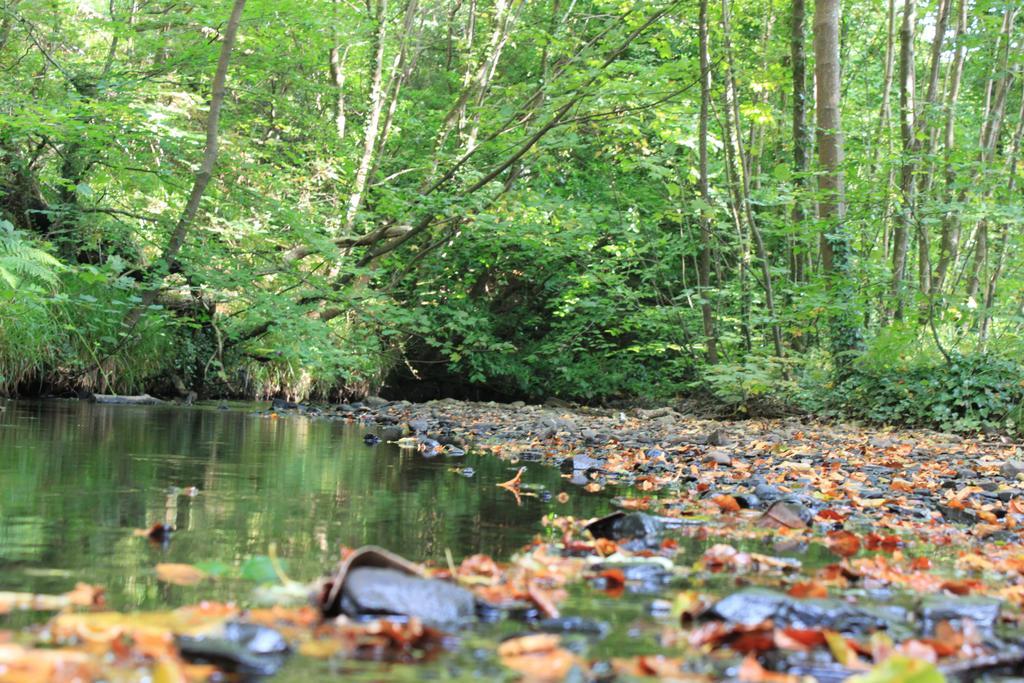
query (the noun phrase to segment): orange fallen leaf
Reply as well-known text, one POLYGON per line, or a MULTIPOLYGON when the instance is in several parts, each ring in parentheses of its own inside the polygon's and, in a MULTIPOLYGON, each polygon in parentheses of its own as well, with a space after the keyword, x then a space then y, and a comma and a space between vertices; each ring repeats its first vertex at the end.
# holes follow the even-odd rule
POLYGON ((820 582, 816 581, 808 581, 804 582, 796 582, 787 592, 790 596, 798 598, 828 598, 828 591, 826 586, 820 582))
POLYGON ((741 509, 736 499, 730 495, 717 495, 712 498, 712 502, 718 506, 723 512, 737 512, 741 509))
POLYGON ((156 570, 157 578, 161 581, 177 585, 189 586, 198 584, 208 576, 206 572, 192 565, 176 563, 161 563, 156 565, 156 570))
POLYGON ((834 553, 843 557, 849 557, 856 554, 860 549, 861 544, 859 538, 851 532, 844 530, 829 532, 826 538, 826 546, 834 553))

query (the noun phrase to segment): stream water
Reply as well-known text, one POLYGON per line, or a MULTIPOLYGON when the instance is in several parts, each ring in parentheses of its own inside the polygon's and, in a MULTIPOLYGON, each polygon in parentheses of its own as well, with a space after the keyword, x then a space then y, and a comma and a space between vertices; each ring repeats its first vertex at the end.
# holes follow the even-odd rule
MULTIPOLYGON (((381 545, 414 560, 444 564, 446 548, 457 560, 477 552, 505 559, 542 531, 541 518, 550 513, 594 516, 611 510, 610 495, 585 493, 565 481, 556 468, 531 466, 529 481, 544 488, 540 497, 524 496, 518 506, 512 494, 494 485, 511 477, 517 468, 497 458, 476 456, 426 458, 385 443, 369 447, 362 441, 369 428, 345 422, 292 416, 273 419, 259 413, 266 404, 231 407, 109 406, 77 401, 8 402, 0 415, 0 590, 62 593, 79 581, 105 586, 108 605, 117 610, 162 610, 205 599, 251 601, 254 582, 236 578, 248 566, 259 570, 272 542, 291 577, 305 582, 328 572, 336 565, 340 546, 381 545), (159 582, 153 567, 161 562, 204 563, 227 567, 235 578, 190 587, 159 582), (170 543, 161 547, 136 534, 159 521, 177 528, 170 543), (549 500, 565 489, 569 502, 549 500), (472 477, 454 471, 472 467, 472 477)), ((580 593, 575 613, 595 615, 624 633, 644 611, 645 600, 596 599, 580 593)), ((440 667, 395 667, 386 677, 452 675, 454 669, 479 675, 481 665, 470 646, 440 667)), ((323 674, 324 663, 293 661, 278 678, 283 681, 309 677, 311 667, 323 674)), ((47 617, 32 613, 0 617, 0 628, 15 628, 47 617)), ((518 625, 493 625, 487 634, 463 634, 464 640, 491 639, 518 625)), ((639 641, 620 636, 615 651, 632 651, 639 641)), ((371 666, 366 675, 380 676, 381 670, 371 666)))

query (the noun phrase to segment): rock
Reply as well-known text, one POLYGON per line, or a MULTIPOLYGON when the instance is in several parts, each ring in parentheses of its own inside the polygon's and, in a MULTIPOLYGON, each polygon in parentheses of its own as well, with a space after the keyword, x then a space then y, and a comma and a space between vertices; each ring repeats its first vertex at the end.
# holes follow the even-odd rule
POLYGON ((999 618, 1001 610, 1001 602, 996 599, 977 596, 946 596, 936 595, 923 598, 920 605, 919 610, 923 631, 927 634, 933 634, 938 623, 948 621, 959 630, 963 619, 971 619, 983 634, 991 635, 996 622, 999 618))
POLYGON ((763 514, 757 522, 758 526, 769 528, 779 528, 786 527, 794 529, 807 528, 813 518, 813 513, 807 508, 798 502, 785 500, 780 500, 771 505, 763 514))
POLYGON ((374 434, 366 434, 363 438, 364 443, 367 445, 375 445, 381 442, 380 437, 374 434))
POLYGON ((748 588, 732 594, 718 601, 708 612, 711 616, 731 623, 752 626, 770 619, 778 626, 786 628, 809 629, 827 629, 841 632, 862 634, 869 631, 887 628, 888 622, 884 619, 841 601, 832 599, 798 599, 779 592, 761 588, 748 588))
POLYGON ((710 433, 706 439, 706 443, 709 445, 718 447, 730 445, 732 443, 721 429, 716 429, 710 433))
POLYGON ((136 395, 132 396, 93 394, 89 394, 89 400, 96 403, 105 404, 144 405, 156 405, 164 403, 163 401, 147 394, 136 395))
POLYGON ((754 493, 740 493, 732 495, 742 509, 749 509, 756 510, 761 508, 762 504, 759 498, 754 493))
POLYGON ((632 539, 653 539, 660 535, 664 526, 658 518, 643 513, 635 512, 627 513, 619 511, 608 515, 589 524, 586 528, 595 538, 606 538, 611 540, 632 539))
POLYGON ((519 401, 515 401, 509 404, 508 404, 510 408, 521 409, 526 407, 526 403, 520 400, 519 401))
POLYGON ((405 431, 402 427, 395 425, 381 427, 379 434, 382 440, 390 442, 400 440, 404 435, 405 431))
POLYGON ((367 396, 362 401, 363 405, 372 409, 380 408, 389 404, 389 401, 378 396, 367 396))
POLYGON ((563 418, 549 415, 541 418, 536 424, 532 430, 542 438, 550 438, 561 432, 575 433, 579 429, 574 420, 567 418, 563 418))
POLYGON ((240 622, 228 622, 221 628, 211 633, 195 636, 177 636, 176 643, 183 658, 192 663, 210 663, 231 674, 237 674, 247 679, 253 676, 272 676, 283 666, 290 652, 290 648, 280 633, 268 627, 240 622))
POLYGON ((660 418, 669 418, 668 423, 671 424, 674 420, 680 416, 670 407, 662 407, 648 410, 642 409, 636 409, 633 414, 640 419, 649 420, 654 420, 660 418))
POLYGON ((1016 479, 1018 475, 1024 473, 1024 461, 1020 460, 1013 460, 1003 463, 1000 469, 1000 474, 1009 479, 1016 479))
POLYGON ((597 430, 591 429, 583 429, 580 433, 582 437, 588 441, 592 442, 597 440, 599 433, 597 430))
POLYGON ((420 568, 394 553, 374 546, 366 546, 353 552, 343 561, 320 604, 322 614, 327 618, 343 614, 352 617, 368 615, 392 615, 419 618, 425 624, 443 629, 456 627, 474 618, 476 603, 473 594, 460 586, 444 581, 426 578, 420 568))
POLYGON ((732 464, 733 459, 731 454, 727 451, 719 449, 712 449, 705 454, 704 461, 707 462, 712 462, 719 465, 728 466, 732 464))
POLYGON ((563 473, 571 473, 575 471, 588 471, 594 469, 600 469, 605 465, 604 461, 589 456, 585 454, 575 454, 569 458, 564 459, 560 464, 560 468, 563 473))
POLYGON ((351 617, 363 615, 397 615, 418 618, 428 625, 438 627, 451 627, 472 619, 475 613, 475 601, 472 593, 452 583, 409 575, 397 569, 374 567, 357 567, 348 572, 341 596, 341 611, 351 617))
POLYGON ((418 419, 408 421, 408 428, 415 434, 426 433, 429 427, 429 422, 426 420, 418 419))

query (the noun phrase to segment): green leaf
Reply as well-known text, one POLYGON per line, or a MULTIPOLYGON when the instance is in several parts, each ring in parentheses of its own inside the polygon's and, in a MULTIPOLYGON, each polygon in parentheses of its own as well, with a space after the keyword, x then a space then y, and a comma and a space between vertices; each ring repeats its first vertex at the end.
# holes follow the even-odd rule
POLYGON ((272 583, 278 581, 278 576, 274 569, 272 562, 268 556, 259 555, 247 559, 241 566, 241 577, 247 580, 265 583, 272 583))
POLYGON ((230 566, 220 561, 205 561, 195 563, 194 566, 210 576, 217 577, 227 574, 230 570, 230 566))
POLYGON ((847 680, 851 683, 945 683, 946 677, 932 664, 922 660, 914 659, 901 655, 893 655, 874 667, 867 673, 854 676, 847 680))
POLYGON ((786 163, 779 163, 773 168, 772 173, 774 179, 783 182, 789 181, 792 175, 790 166, 786 163))

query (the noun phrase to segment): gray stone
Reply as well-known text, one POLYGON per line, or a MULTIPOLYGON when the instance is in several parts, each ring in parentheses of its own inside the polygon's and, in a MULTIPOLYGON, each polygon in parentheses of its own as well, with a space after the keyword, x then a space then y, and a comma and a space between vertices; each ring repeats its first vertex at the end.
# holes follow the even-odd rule
POLYGON ((1012 460, 1004 463, 1000 469, 1000 473, 1005 477, 1012 479, 1016 479, 1019 474, 1024 473, 1024 461, 1018 460, 1012 460))
POLYGON ((932 635, 937 624, 943 621, 949 621, 955 628, 965 619, 970 619, 983 633, 991 634, 1001 612, 1001 602, 995 599, 976 596, 936 596, 923 597, 919 608, 923 631, 932 635))
POLYGON ((375 567, 356 567, 347 573, 342 594, 342 611, 352 617, 366 614, 379 615, 401 615, 420 618, 427 625, 438 627, 450 626, 473 619, 475 613, 475 601, 472 593, 452 583, 434 579, 427 579, 410 575, 395 569, 375 567))

